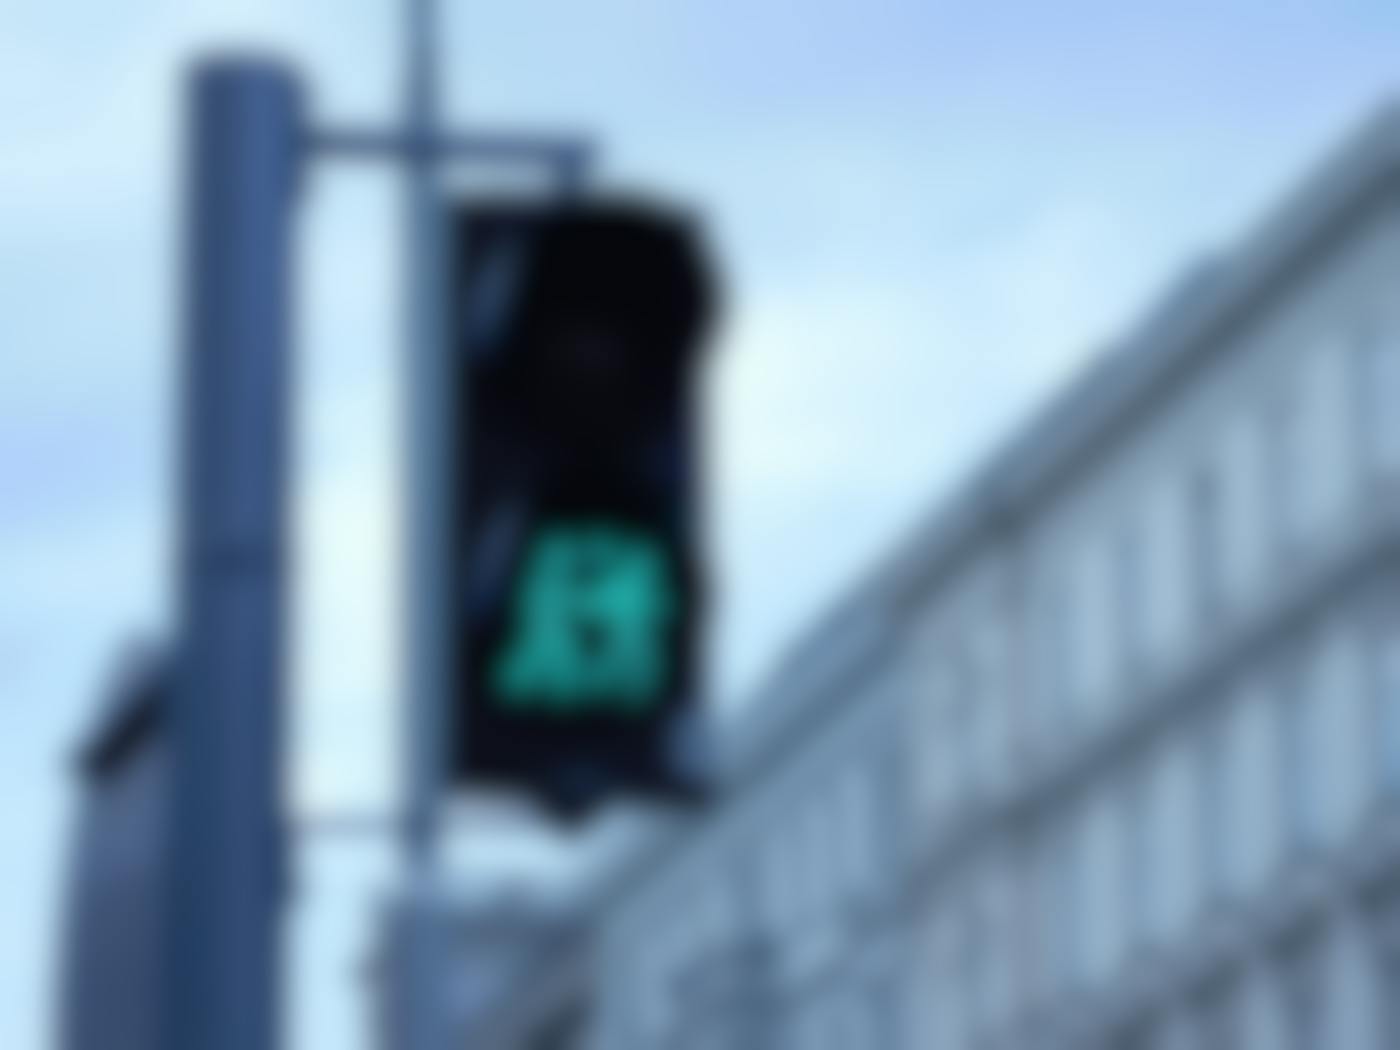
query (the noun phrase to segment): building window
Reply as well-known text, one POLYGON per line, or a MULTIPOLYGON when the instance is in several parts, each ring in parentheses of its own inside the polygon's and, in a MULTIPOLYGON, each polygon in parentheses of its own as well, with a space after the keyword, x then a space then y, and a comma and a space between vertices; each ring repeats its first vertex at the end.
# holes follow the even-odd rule
POLYGON ((975 885, 970 885, 959 925, 959 951, 964 972, 964 992, 966 996, 966 1015, 969 1033, 974 1040, 987 1034, 989 1015, 987 993, 991 960, 990 927, 975 885))
POLYGON ((929 1008, 924 1017, 926 1045, 944 1050, 958 1050, 971 1042, 968 1014, 967 975, 959 941, 960 933, 957 927, 957 913, 946 907, 933 915, 926 932, 930 969, 929 1008))
POLYGON ((963 891, 954 899, 958 908, 960 945, 957 964, 964 972, 967 1022, 974 1037, 984 1037, 994 1030, 1006 1016, 1010 985, 1010 967, 1014 957, 1014 948, 1010 939, 1014 934, 1007 908, 1010 901, 1006 879, 1009 873, 1002 856, 996 855, 978 866, 963 883, 963 891))
POLYGON ((1158 1028, 1153 1018, 1149 1017, 1132 1022, 1120 1031, 1110 1044, 1112 1050, 1158 1050, 1163 1041, 1162 1037, 1164 1033, 1158 1028))
POLYGON ((708 954, 728 941, 736 927, 729 887, 716 875, 700 882, 688 896, 691 901, 686 929, 691 954, 708 954))
POLYGON ((1296 554, 1300 539, 1302 519, 1300 505, 1303 494, 1299 475, 1302 459, 1300 455, 1300 422, 1296 394, 1290 391, 1279 394, 1268 408, 1267 453, 1268 460, 1267 495, 1272 528, 1269 544, 1276 561, 1285 562, 1296 554))
POLYGON ((1310 758, 1315 771, 1317 832, 1328 845, 1345 840, 1355 829, 1367 799, 1369 760, 1374 752, 1369 740, 1368 707, 1370 698, 1366 689, 1364 643, 1355 623, 1349 616, 1328 624, 1309 653, 1305 683, 1309 723, 1310 758))
POLYGON ((873 1050, 876 1045, 873 1012, 868 997, 861 988, 857 988, 837 1002, 841 1004, 834 1022, 836 1033, 833 1043, 836 1050, 873 1050))
POLYGON ((766 841, 760 855, 761 868, 759 872, 761 909, 764 927, 776 939, 782 938, 791 930, 796 914, 795 905, 798 899, 793 892, 798 866, 795 862, 792 828, 786 828, 766 841))
POLYGON ((1339 636, 1323 636, 1311 639, 1281 671, 1277 683, 1279 742, 1277 770, 1286 845, 1301 853, 1324 845, 1342 828, 1348 815, 1343 804, 1348 789, 1346 781, 1358 761, 1358 751, 1346 748, 1350 708, 1357 696, 1354 683, 1347 680, 1346 651, 1338 645, 1339 636))
POLYGON ((1115 611, 1112 551, 1106 544, 1095 543, 1087 546, 1078 560, 1074 591, 1076 598, 1072 614, 1076 624, 1076 638, 1079 648, 1075 655, 1074 692, 1089 724, 1101 722, 1113 701, 1115 665, 1113 616, 1115 611))
POLYGON ((1108 981, 1121 963, 1125 940, 1124 928, 1125 896, 1119 863, 1123 850, 1118 838, 1121 829, 1116 812, 1117 791, 1102 790, 1090 796, 1084 806, 1082 832, 1083 898, 1082 921, 1085 958, 1083 972, 1090 983, 1097 984, 1108 981))
POLYGON ((1221 550, 1219 564, 1226 601, 1237 603, 1248 598, 1259 580, 1267 532, 1264 522, 1265 507, 1263 499, 1266 483, 1263 447, 1264 431, 1257 416, 1242 412, 1227 423, 1222 437, 1219 481, 1221 550))
POLYGON ((1053 843, 1052 874, 1049 899, 1044 903, 1048 911, 1047 922, 1050 932, 1051 965, 1056 977, 1055 991, 1070 992, 1079 986, 1083 975, 1084 943, 1084 923, 1082 866, 1077 805, 1070 805, 1055 832, 1053 843))
POLYGON ((1185 492, 1181 477, 1174 476, 1164 480, 1150 498, 1146 508, 1145 528, 1146 572, 1143 608, 1146 615, 1145 627, 1151 658, 1156 660, 1172 656, 1186 636, 1186 628, 1190 613, 1188 597, 1189 580, 1185 518, 1185 492))
POLYGON ((940 1029, 944 1022, 942 1003, 941 971, 934 920, 926 918, 917 938, 915 949, 912 954, 915 978, 906 985, 907 991, 900 996, 901 1026, 905 1033, 904 1042, 933 1050, 945 1050, 947 1041, 940 1029))
POLYGON ((1143 577, 1143 556, 1141 538, 1136 521, 1128 519, 1122 522, 1115 536, 1113 546, 1113 613, 1117 628, 1121 674, 1120 680, 1127 683, 1126 690, 1132 692, 1132 676, 1142 664, 1146 648, 1143 621, 1144 592, 1143 577))
POLYGON ((1289 950, 1282 961, 1281 988, 1285 1019, 1284 1028, 1287 1050, 1324 1050, 1327 1046, 1327 1002, 1325 944, 1319 934, 1312 934, 1289 950))
POLYGON ((1245 1037, 1241 1003, 1235 984, 1228 979, 1209 988, 1200 998, 1197 1004, 1196 1029, 1197 1037, 1194 1044, 1200 1050, 1235 1050, 1248 1045, 1245 1037))
POLYGON ((799 815, 796 827, 799 863, 796 873, 797 878, 792 889, 799 902, 798 909, 807 919, 823 919, 828 916, 835 865, 833 851, 834 844, 828 809, 825 804, 813 804, 814 800, 809 800, 806 812, 799 815))
POLYGON ((937 654, 928 678, 928 687, 916 697, 916 716, 920 725, 918 751, 914 763, 915 784, 922 810, 931 823, 949 815, 957 805, 962 756, 966 743, 956 735, 960 731, 956 708, 958 682, 950 667, 937 654))
POLYGON ((1278 766, 1285 838, 1291 849, 1301 852, 1317 844, 1319 818, 1318 789, 1319 772, 1312 758, 1309 691, 1301 675, 1295 667, 1280 678, 1276 686, 1277 692, 1279 740, 1278 766))
POLYGON ((1064 598, 1065 590, 1058 580, 1047 580, 1042 587, 1038 602, 1038 625, 1036 631, 1038 680, 1035 692, 1038 699, 1038 730, 1047 743, 1065 735, 1070 720, 1068 656, 1072 648, 1073 630, 1069 618, 1070 610, 1064 598))
POLYGON ((1345 344, 1333 337, 1315 343, 1302 359, 1296 393, 1298 409, 1294 486, 1297 490, 1295 505, 1303 538, 1309 541, 1323 540, 1341 522, 1353 496, 1356 473, 1356 460, 1351 423, 1354 413, 1345 344))
POLYGON ((1229 826, 1234 815, 1228 781, 1227 748, 1227 710, 1209 711, 1200 726, 1197 744, 1197 804, 1202 896, 1206 904, 1218 900, 1227 890, 1229 883, 1227 852, 1233 829, 1229 826))
POLYGON ((1396 943, 1394 934, 1387 930, 1383 935, 1377 951, 1377 988, 1381 1012, 1380 1022, 1384 1048, 1400 1047, 1400 944, 1396 943))
POLYGON ((1004 616, 998 615, 1002 609, 989 608, 969 638, 969 647, 979 684, 978 693, 981 710, 975 724, 976 734, 970 745, 975 752, 979 781, 984 791, 996 792, 1005 784, 1009 768, 1011 725, 1008 707, 1009 639, 1004 616))
POLYGON ((1036 1006, 1052 1004, 1066 984, 1063 973, 1059 923, 1063 910, 1060 894, 1060 829, 1048 819, 1036 829, 1033 850, 1033 879, 1034 967, 1032 971, 1031 999, 1036 1006))
POLYGON ((979 724, 982 717, 980 681, 973 662, 965 649, 959 648, 948 654, 951 692, 947 699, 949 715, 949 730, 955 743, 947 753, 947 758, 953 765, 954 795, 961 803, 975 798, 978 788, 977 752, 975 744, 980 732, 979 724))
POLYGON ((1140 944, 1147 942, 1152 934, 1152 909, 1155 894, 1152 819, 1152 764, 1140 760, 1130 770, 1119 799, 1122 816, 1122 832, 1120 838, 1124 861, 1123 868, 1124 888, 1121 898, 1124 902, 1126 936, 1129 943, 1140 944))
POLYGON ((1257 890, 1273 872, 1278 861, 1283 821, 1281 817, 1282 797, 1277 699, 1267 682, 1251 682, 1242 687, 1230 702, 1230 758, 1227 764, 1235 808, 1239 815, 1231 828, 1227 855, 1232 876, 1230 888, 1243 895, 1257 890))
POLYGON ((838 804, 842 846, 836 859, 844 893, 859 896, 868 891, 875 875, 880 869, 879 846, 875 823, 879 813, 869 767, 862 764, 853 764, 845 770, 839 785, 838 804))
POLYGON ((1222 556, 1224 547, 1222 502, 1218 472, 1209 462, 1202 462, 1190 473, 1188 503, 1190 546, 1190 570, 1193 582, 1191 604, 1199 626, 1207 626, 1219 615, 1223 602, 1222 556))
POLYGON ((1171 942, 1184 932, 1195 916, 1198 889, 1196 812, 1194 779, 1195 771, 1188 739, 1162 741, 1152 759, 1152 781, 1148 832, 1152 837, 1152 864, 1149 907, 1152 936, 1159 942, 1171 942))
POLYGON ((1386 620, 1384 633, 1375 649, 1374 672, 1374 691, 1377 714, 1377 739, 1380 750, 1379 763, 1382 789, 1388 797, 1400 797, 1400 617, 1392 616, 1386 620))
POLYGON ((1362 408, 1360 415, 1368 470, 1374 478, 1393 478, 1400 474, 1400 413, 1397 409, 1397 401, 1400 397, 1400 342, 1377 327, 1364 335, 1360 345, 1360 397, 1362 408))
POLYGON ((980 883, 989 949, 985 994, 989 1022, 994 1028, 1002 1026, 1012 1014, 1016 990, 1016 966, 1022 959, 1023 931, 1015 910, 1019 903, 1016 881, 1018 873, 1011 855, 999 853, 985 871, 980 883))

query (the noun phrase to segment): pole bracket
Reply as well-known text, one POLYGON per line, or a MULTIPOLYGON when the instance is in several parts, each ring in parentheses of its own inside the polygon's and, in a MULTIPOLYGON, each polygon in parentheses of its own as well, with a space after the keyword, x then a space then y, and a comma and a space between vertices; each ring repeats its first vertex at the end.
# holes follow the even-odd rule
POLYGON ((448 162, 477 162, 541 164, 553 169, 562 184, 568 188, 578 187, 593 159, 594 143, 582 137, 531 133, 527 132, 450 133, 425 136, 402 130, 346 127, 312 130, 304 143, 308 152, 328 159, 448 162))

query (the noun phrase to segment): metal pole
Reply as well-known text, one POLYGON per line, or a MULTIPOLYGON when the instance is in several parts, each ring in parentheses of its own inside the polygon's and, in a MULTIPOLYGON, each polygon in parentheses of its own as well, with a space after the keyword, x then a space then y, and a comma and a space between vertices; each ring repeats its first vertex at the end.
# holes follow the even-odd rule
POLYGON ((300 87, 288 70, 263 62, 225 59, 196 68, 190 88, 184 390, 180 588, 181 626, 173 699, 174 783, 170 854, 169 994, 164 1035, 166 1050, 270 1050, 278 1044, 279 924, 284 856, 281 822, 281 734, 285 543, 290 212, 295 188, 300 117, 300 87))
POLYGON ((437 1050, 441 1043, 441 970, 435 951, 441 916, 435 916, 435 808, 445 773, 446 658, 444 537, 447 482, 447 430, 452 386, 443 337, 443 211, 436 180, 434 140, 438 118, 434 0, 406 0, 404 126, 410 148, 406 151, 404 273, 406 472, 407 483, 405 640, 406 691, 403 765, 407 798, 404 848, 408 879, 403 1005, 403 1046, 410 1050, 437 1050))

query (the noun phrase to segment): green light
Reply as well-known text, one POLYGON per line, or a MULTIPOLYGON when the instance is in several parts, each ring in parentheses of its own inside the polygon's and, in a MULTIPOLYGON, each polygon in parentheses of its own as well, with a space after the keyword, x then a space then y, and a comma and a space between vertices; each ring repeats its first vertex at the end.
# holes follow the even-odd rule
POLYGON ((639 714, 658 699, 668 677, 668 641, 678 605, 674 581, 664 549, 652 535, 599 521, 553 524, 536 535, 526 555, 513 603, 512 631, 489 669, 493 692, 506 707, 570 713, 603 707, 639 714))

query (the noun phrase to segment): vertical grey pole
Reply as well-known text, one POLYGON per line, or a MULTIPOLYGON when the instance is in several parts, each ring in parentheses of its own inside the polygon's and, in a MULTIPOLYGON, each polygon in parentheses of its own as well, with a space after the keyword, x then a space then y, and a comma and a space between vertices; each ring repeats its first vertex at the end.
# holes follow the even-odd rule
POLYGON ((283 849, 281 819, 281 733, 284 594, 290 221, 300 126, 298 84, 286 69, 260 62, 222 60, 201 66, 192 78, 189 115, 183 447, 180 555, 180 634, 173 705, 174 763, 168 1023, 165 1050, 270 1050, 278 1043, 279 914, 283 849))
POLYGON ((435 808, 445 775, 446 725, 445 547, 448 428, 452 389, 444 339, 443 308, 445 285, 443 212, 435 175, 434 138, 437 132, 436 5, 433 0, 405 0, 404 120, 409 149, 405 161, 404 322, 406 379, 404 408, 408 521, 404 533, 406 635, 403 648, 406 672, 403 774, 407 808, 404 849, 407 879, 402 1007, 402 1046, 407 1050, 439 1050, 442 1044, 442 968, 435 957, 441 917, 435 915, 435 808))

